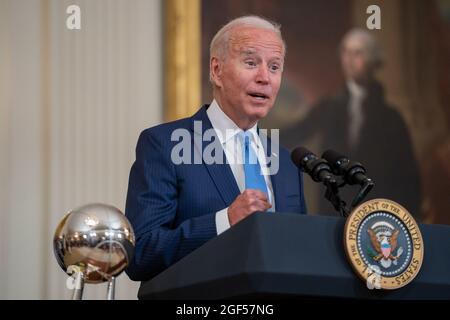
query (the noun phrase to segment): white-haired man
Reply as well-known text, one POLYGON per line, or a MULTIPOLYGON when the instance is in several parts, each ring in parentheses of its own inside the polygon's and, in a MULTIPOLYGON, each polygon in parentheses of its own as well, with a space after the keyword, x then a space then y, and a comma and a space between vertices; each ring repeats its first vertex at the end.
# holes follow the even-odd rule
MULTIPOLYGON (((365 165, 369 176, 374 180, 375 186, 367 198, 389 198, 405 206, 416 218, 420 218, 421 189, 419 175, 409 133, 401 115, 385 101, 383 89, 380 83, 375 79, 375 72, 381 67, 383 62, 380 48, 372 33, 363 29, 356 28, 349 31, 343 38, 340 48, 340 56, 342 69, 346 82, 344 90, 335 97, 325 99, 313 107, 306 118, 291 128, 281 132, 281 142, 292 148, 299 140, 304 141, 309 139, 316 134, 321 134, 321 150, 334 149, 365 165)), ((318 212, 325 214, 330 212, 334 209, 331 204, 326 201, 321 193, 318 197, 318 212)), ((348 204, 356 194, 358 186, 348 187, 343 190, 344 197, 348 204)))
POLYGON ((261 136, 257 125, 258 121, 266 116, 273 106, 280 86, 284 62, 285 46, 278 25, 259 17, 247 16, 233 20, 220 30, 211 42, 210 71, 214 99, 210 105, 205 105, 192 117, 153 127, 142 132, 137 145, 136 160, 131 169, 126 208, 126 213, 136 233, 136 247, 134 257, 126 271, 131 279, 141 281, 149 279, 206 242, 255 212, 266 212, 271 215, 275 211, 306 213, 301 173, 291 162, 289 152, 261 136), (182 161, 177 157, 178 141, 173 141, 174 136, 189 136, 187 147, 183 149, 182 161), (213 140, 216 145, 215 156, 207 159, 208 143, 197 144, 199 140, 204 142, 213 140), (277 161, 276 170, 268 170, 268 158, 272 164, 277 161))

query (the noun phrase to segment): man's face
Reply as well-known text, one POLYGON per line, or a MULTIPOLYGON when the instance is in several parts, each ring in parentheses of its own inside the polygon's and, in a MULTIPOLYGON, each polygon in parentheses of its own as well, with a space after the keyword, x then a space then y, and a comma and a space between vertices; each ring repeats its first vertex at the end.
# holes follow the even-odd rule
POLYGON ((359 37, 348 37, 344 42, 341 51, 341 62, 344 74, 347 80, 353 80, 358 83, 363 84, 371 77, 372 73, 372 64, 369 58, 369 54, 366 47, 363 39, 359 37))
POLYGON ((280 86, 284 60, 284 50, 282 42, 278 35, 273 31, 248 27, 243 28, 237 28, 231 33, 229 42, 228 53, 224 60, 214 57, 210 60, 213 80, 217 87, 215 97, 225 113, 239 126, 243 129, 247 129, 254 125, 258 120, 265 117, 273 106, 280 86))

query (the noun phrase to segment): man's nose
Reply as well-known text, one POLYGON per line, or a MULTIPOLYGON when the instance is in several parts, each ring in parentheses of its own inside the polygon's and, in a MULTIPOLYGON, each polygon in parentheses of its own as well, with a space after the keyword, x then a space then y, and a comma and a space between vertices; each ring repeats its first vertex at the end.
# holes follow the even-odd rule
POLYGON ((256 76, 256 82, 262 84, 268 84, 269 82, 269 72, 266 66, 262 65, 260 65, 256 76))

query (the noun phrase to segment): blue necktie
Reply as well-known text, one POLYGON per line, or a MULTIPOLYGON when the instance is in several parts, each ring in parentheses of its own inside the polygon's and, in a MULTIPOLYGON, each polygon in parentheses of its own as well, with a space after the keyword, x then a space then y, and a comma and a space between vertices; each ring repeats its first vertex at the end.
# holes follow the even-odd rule
POLYGON ((245 189, 256 189, 260 190, 268 195, 267 186, 258 161, 257 156, 254 150, 251 146, 251 132, 245 132, 241 134, 241 138, 243 135, 243 164, 245 176, 245 189))

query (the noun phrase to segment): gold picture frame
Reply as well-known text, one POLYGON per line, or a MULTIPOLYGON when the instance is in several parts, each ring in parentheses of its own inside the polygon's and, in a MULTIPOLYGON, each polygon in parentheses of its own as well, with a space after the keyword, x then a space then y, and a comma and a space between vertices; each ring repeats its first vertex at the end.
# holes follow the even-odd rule
POLYGON ((164 116, 166 121, 170 121, 190 116, 197 111, 200 106, 201 100, 201 68, 200 64, 201 54, 201 0, 165 0, 164 29, 165 50, 164 55, 165 60, 164 67, 164 98, 165 112, 164 116))

